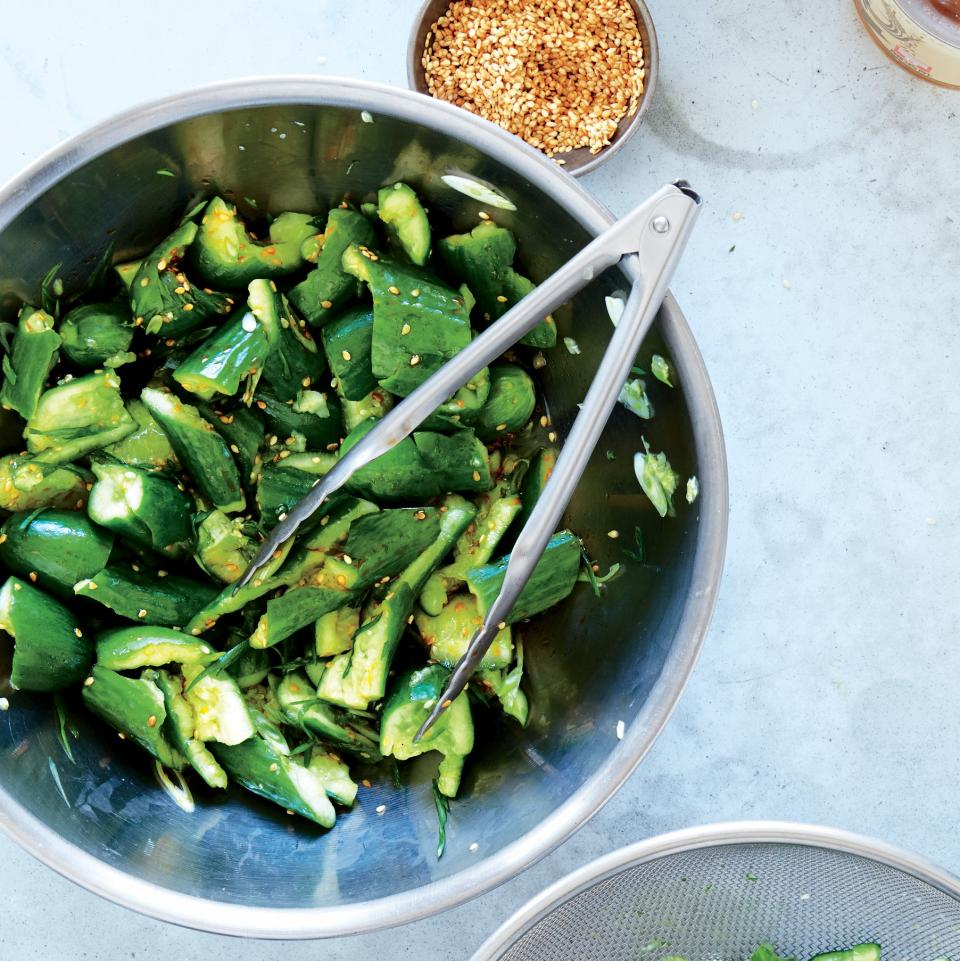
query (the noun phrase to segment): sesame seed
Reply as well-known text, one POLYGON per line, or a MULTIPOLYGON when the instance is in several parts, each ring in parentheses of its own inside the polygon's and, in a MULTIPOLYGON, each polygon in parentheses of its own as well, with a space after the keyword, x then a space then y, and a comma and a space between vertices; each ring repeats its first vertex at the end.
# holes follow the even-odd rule
POLYGON ((35 571, 31 571, 28 576, 31 582, 36 582, 39 574, 35 571))
POLYGON ((614 529, 609 531, 608 532, 607 536, 612 539, 617 539, 619 536, 619 531, 614 529))
POLYGON ((9 710, 10 704, 9 699, 5 697, 0 697, 0 711, 5 711, 9 710))
POLYGON ((157 262, 157 268, 158 272, 164 271, 167 266, 167 260, 162 259, 157 262))
POLYGON ((507 425, 506 423, 503 423, 496 425, 496 431, 501 432, 506 430, 507 429, 507 425))
POLYGON ((549 441, 552 443, 556 442, 557 438, 556 432, 550 431, 547 436, 549 441))
POLYGON ((147 610, 145 609, 139 609, 138 612, 138 617, 141 618, 145 618, 147 615, 147 610))
POLYGON ((401 329, 401 335, 407 335, 411 332, 411 327, 409 323, 404 323, 401 329))
POLYGON ((479 848, 478 842, 472 842, 469 846, 469 851, 474 854, 479 848))
POLYGON ((475 482, 479 482, 481 478, 480 472, 478 470, 474 470, 472 474, 472 477, 475 482))
POLYGON ((478 212, 478 216, 481 220, 488 221, 491 219, 489 213, 482 210, 478 212))
POLYGON ((419 364, 421 360, 420 355, 415 354, 410 357, 410 366, 415 366, 419 364))
POLYGON ((79 638, 83 637, 83 633, 81 629, 79 627, 74 629, 75 636, 79 638))
POLYGON ((385 814, 386 809, 386 804, 381 804, 376 807, 375 811, 379 815, 385 814))
POLYGON ((88 676, 84 681, 83 684, 85 687, 89 687, 94 684, 95 680, 92 676, 88 676))
POLYGON ((509 300, 506 296, 501 294, 497 296, 496 300, 500 303, 505 303, 509 300))
POLYGON ((330 309, 333 305, 332 301, 328 300, 322 300, 321 303, 321 307, 325 309, 330 309))
POLYGON ((546 428, 550 423, 549 419, 546 415, 542 415, 539 420, 540 426, 546 428))
POLYGON ((400 294, 400 289, 392 284, 388 289, 391 294, 398 295, 400 294))
POLYGON ((415 297, 419 297, 421 293, 420 289, 418 288, 413 288, 411 291, 411 296, 415 297))
POLYGON ((344 361, 349 361, 352 359, 352 355, 348 350, 344 349, 341 355, 344 361))
POLYGON ((629 0, 557 0, 549 4, 518 3, 507 0, 454 0, 430 29, 421 60, 429 93, 498 124, 550 156, 583 147, 595 154, 609 143, 622 119, 635 114, 644 91, 645 69, 643 44, 635 13, 629 0))
POLYGON ((157 723, 157 717, 154 715, 150 715, 147 721, 149 727, 155 727, 157 723))

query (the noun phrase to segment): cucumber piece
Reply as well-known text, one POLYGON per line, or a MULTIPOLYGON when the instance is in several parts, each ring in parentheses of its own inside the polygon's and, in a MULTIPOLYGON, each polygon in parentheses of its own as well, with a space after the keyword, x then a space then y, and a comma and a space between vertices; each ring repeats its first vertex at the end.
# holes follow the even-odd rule
POLYGON ((326 754, 321 754, 313 756, 308 765, 309 770, 320 779, 328 796, 334 801, 346 807, 352 807, 355 801, 358 790, 358 786, 352 779, 347 765, 332 755, 326 754))
POLYGON ((42 589, 64 597, 73 596, 73 583, 94 575, 106 565, 115 540, 112 533, 93 523, 85 514, 53 508, 43 508, 37 511, 22 511, 11 515, 0 528, 0 560, 11 572, 24 578, 28 577, 42 589))
POLYGON ((348 606, 328 613, 318 618, 315 624, 315 652, 317 656, 326 658, 352 649, 353 637, 360 625, 360 612, 357 608, 348 606))
POLYGON ((258 405, 264 412, 271 432, 282 442, 289 444, 291 438, 301 437, 307 451, 323 451, 330 445, 338 445, 343 433, 343 426, 340 400, 333 394, 303 388, 291 399, 283 401, 270 389, 261 387, 256 394, 258 405))
POLYGON ((202 742, 194 739, 195 719, 192 708, 183 695, 183 689, 181 679, 161 670, 155 672, 153 679, 163 695, 166 718, 164 732, 172 744, 186 759, 193 768, 210 787, 225 789, 228 783, 226 774, 213 755, 202 742))
MULTIPOLYGON (((469 429, 450 436, 421 430, 405 438, 373 462, 357 470, 346 484, 347 489, 360 496, 380 501, 405 501, 435 497, 450 491, 459 493, 487 491, 492 485, 487 450, 469 429)), ((377 422, 371 418, 352 430, 341 446, 341 457, 357 444, 377 422)))
POLYGON ((178 365, 173 375, 175 381, 202 400, 210 400, 217 395, 235 396, 245 384, 244 397, 251 395, 262 373, 271 345, 263 323, 254 311, 239 311, 202 343, 178 365))
POLYGON ((391 186, 381 188, 378 193, 378 215, 387 228, 388 234, 394 245, 415 265, 423 266, 429 258, 431 243, 431 230, 427 215, 416 194, 409 186, 403 183, 396 183, 391 186))
POLYGON ((437 751, 444 755, 438 770, 437 787, 447 797, 455 797, 459 788, 464 761, 474 746, 474 728, 467 692, 461 693, 419 742, 413 741, 420 727, 441 694, 450 672, 438 665, 431 665, 422 669, 409 672, 402 677, 384 708, 381 723, 381 754, 403 761, 431 751, 437 751))
POLYGON ((881 961, 881 946, 876 943, 863 943, 854 946, 850 949, 819 954, 813 957, 810 961, 881 961))
POLYGON ((437 537, 390 585, 384 598, 371 612, 355 635, 351 651, 333 657, 326 667, 317 692, 322 699, 352 709, 367 709, 372 702, 382 699, 385 693, 388 674, 398 645, 414 607, 415 601, 427 579, 444 559, 460 536, 476 515, 476 507, 460 498, 447 497, 437 537))
POLYGON ((319 701, 316 690, 305 675, 298 672, 293 672, 285 675, 276 688, 276 696, 285 720, 289 723, 308 733, 336 742, 368 762, 373 763, 380 760, 378 741, 376 733, 350 722, 349 715, 319 701))
MULTIPOLYGON (((516 241, 510 231, 487 220, 480 224, 469 233, 450 236, 439 241, 438 250, 441 260, 453 275, 467 284, 476 298, 477 306, 486 324, 495 321, 536 286, 526 277, 516 272, 512 266, 516 251, 516 241)), ((557 338, 556 326, 552 317, 547 317, 519 342, 524 345, 545 348, 555 346, 557 338)))
MULTIPOLYGON (((421 612, 415 615, 415 623, 431 659, 449 668, 453 668, 465 654, 470 641, 483 622, 476 599, 468 593, 454 594, 436 617, 421 612)), ((479 670, 498 670, 509 666, 513 658, 513 642, 509 624, 497 634, 479 666, 479 670)))
POLYGON ((41 395, 33 415, 28 419, 24 434, 29 451, 48 463, 65 463, 122 439, 137 430, 137 424, 128 412, 120 393, 120 379, 113 371, 100 371, 67 381, 46 391, 41 395))
POLYGON ((33 417, 49 373, 57 363, 61 337, 54 329, 55 319, 44 311, 24 305, 19 314, 11 352, 3 357, 2 366, 4 378, 0 393, 0 406, 17 411, 23 418, 28 420, 33 417))
POLYGON ((474 424, 477 436, 487 444, 504 434, 519 431, 529 422, 536 405, 536 392, 532 378, 521 368, 512 364, 495 364, 490 369, 491 384, 488 399, 476 417, 474 424))
POLYGON ((518 642, 516 650, 517 654, 516 665, 510 670, 480 670, 477 674, 478 681, 497 697, 505 714, 517 720, 521 726, 526 726, 529 716, 529 702, 521 686, 524 659, 522 643, 518 642))
POLYGON ((128 566, 110 565, 90 578, 81 579, 74 587, 75 595, 89 597, 126 619, 169 627, 181 626, 187 623, 196 611, 216 595, 216 588, 209 584, 173 574, 161 577, 151 571, 137 571, 128 566))
POLYGON ((376 242, 376 236, 370 224, 364 216, 348 208, 335 208, 329 212, 322 247, 317 256, 315 269, 308 274, 307 278, 290 290, 289 297, 292 304, 312 326, 321 326, 330 320, 341 309, 358 296, 358 282, 342 268, 342 255, 351 244, 372 245, 376 242))
POLYGON ((113 269, 117 277, 120 281, 124 289, 129 292, 135 277, 139 270, 142 263, 142 260, 134 260, 126 263, 114 265, 113 269))
POLYGON ((353 431, 356 427, 370 419, 380 419, 394 407, 394 401, 392 395, 378 387, 359 401, 351 401, 343 398, 343 412, 344 428, 348 433, 353 431))
POLYGON ((186 759, 170 742, 165 732, 166 711, 163 693, 150 677, 129 678, 99 665, 94 665, 82 691, 84 703, 90 710, 157 759, 162 765, 181 771, 186 765, 186 759))
POLYGON ((555 467, 559 451, 553 448, 542 448, 535 456, 524 476, 521 497, 521 508, 516 521, 516 529, 521 529, 526 523, 542 493, 555 467))
POLYGON ((367 248, 353 245, 344 252, 342 263, 347 272, 368 284, 372 294, 374 319, 371 358, 372 370, 382 388, 400 396, 407 396, 456 354, 471 342, 472 334, 463 296, 423 271, 397 263, 374 253, 367 248))
POLYGON ((134 431, 121 440, 104 448, 104 452, 111 457, 129 466, 154 471, 175 471, 179 466, 176 455, 166 435, 141 401, 135 398, 126 402, 127 411, 137 425, 134 431))
POLYGON ((322 568, 311 577, 308 584, 289 589, 283 594, 268 601, 266 610, 250 639, 253 648, 270 647, 329 612, 351 603, 363 591, 385 576, 392 576, 412 562, 438 536, 440 513, 434 508, 385 510, 361 518, 351 525, 343 553, 350 558, 350 562, 327 556, 322 568))
POLYGON ((277 217, 269 227, 269 240, 264 242, 255 241, 239 218, 236 207, 215 196, 204 210, 196 237, 190 249, 191 264, 199 279, 210 286, 231 290, 243 287, 255 279, 276 279, 294 272, 304 264, 300 246, 317 230, 314 217, 309 214, 286 212, 277 217))
POLYGON ((261 472, 257 485, 256 499, 263 529, 269 530, 305 496, 321 477, 335 466, 337 458, 333 453, 307 453, 300 456, 294 455, 274 465, 267 465, 261 472))
POLYGON ((269 655, 264 651, 258 651, 247 648, 237 662, 228 669, 230 674, 236 679, 237 683, 242 690, 256 686, 266 679, 269 673, 270 663, 269 655))
POLYGON ((244 510, 245 498, 240 483, 238 470, 226 442, 200 414, 196 407, 183 403, 172 393, 145 387, 140 398, 167 435, 181 463, 205 498, 214 506, 228 514, 244 510))
POLYGON ((259 451, 263 444, 265 435, 265 428, 263 420, 259 413, 245 407, 238 407, 227 413, 218 412, 205 405, 197 405, 201 415, 226 442, 236 461, 242 485, 254 484, 259 476, 260 462, 259 451))
MULTIPOLYGON (((581 547, 579 539, 566 529, 552 536, 531 576, 506 619, 508 624, 530 617, 545 610, 567 597, 575 586, 580 567, 581 547)), ((509 559, 509 554, 494 563, 475 568, 468 575, 467 582, 469 589, 477 598, 481 616, 485 616, 500 591, 509 559)))
POLYGON ((99 665, 114 671, 125 671, 148 667, 162 667, 168 664, 204 664, 217 654, 214 649, 204 641, 179 631, 159 626, 150 626, 121 628, 108 631, 98 637, 96 645, 96 658, 99 665))
POLYGON ((153 250, 141 263, 129 289, 130 303, 135 324, 144 327, 147 333, 159 335, 165 339, 178 339, 206 327, 217 326, 233 308, 234 299, 225 294, 216 292, 190 282, 183 271, 183 261, 186 253, 196 237, 199 228, 194 222, 186 221, 180 225, 153 250))
POLYGON ((217 744, 212 747, 213 753, 233 780, 252 792, 269 800, 288 810, 299 814, 327 828, 334 827, 337 813, 329 799, 323 779, 305 767, 299 760, 281 752, 276 744, 261 736, 254 736, 243 742, 232 746, 217 744))
POLYGON ((324 350, 330 371, 337 381, 337 388, 344 399, 357 402, 362 400, 379 386, 373 373, 371 361, 373 330, 373 310, 368 306, 363 305, 346 310, 323 328, 321 336, 324 350))
POLYGON ((192 552, 194 545, 194 534, 191 521, 194 501, 175 482, 159 474, 117 463, 96 463, 91 466, 96 479, 91 491, 87 507, 90 517, 98 524, 141 546, 172 558, 181 558, 192 552))
POLYGON ((195 713, 195 739, 202 741, 213 741, 228 745, 236 745, 254 736, 255 731, 247 706, 237 682, 227 674, 209 675, 196 680, 203 671, 203 664, 196 661, 183 664, 184 677, 188 681, 184 696, 195 713))
POLYGON ((36 691, 54 691, 78 683, 85 677, 93 659, 93 645, 84 635, 76 619, 68 608, 32 585, 15 577, 9 577, 0 590, 0 628, 15 638, 10 681, 14 688, 36 691))
POLYGON ((86 504, 88 495, 87 486, 92 476, 72 465, 61 465, 45 463, 36 457, 10 455, 0 459, 0 509, 11 511, 26 511, 47 507, 53 507, 71 510, 82 510, 86 504))
MULTIPOLYGON (((521 499, 515 495, 507 493, 499 486, 488 494, 480 496, 478 500, 479 511, 474 523, 470 525, 457 541, 453 561, 439 572, 444 579, 445 593, 455 590, 465 582, 470 569, 487 563, 521 509, 521 499)), ((439 613, 433 609, 432 614, 439 613)))
MULTIPOLYGON (((218 509, 200 516, 196 531, 197 535, 196 559, 204 571, 226 584, 231 584, 240 578, 255 554, 256 544, 244 531, 244 521, 240 518, 230 518, 218 509)), ((217 592, 214 590, 194 607, 194 612, 208 603, 217 592)), ((175 622, 182 625, 191 619, 175 622)))
POLYGON ((84 368, 115 367, 136 360, 136 355, 129 352, 134 333, 133 318, 128 304, 111 302, 88 304, 74 308, 64 317, 59 330, 63 351, 72 362, 84 368))

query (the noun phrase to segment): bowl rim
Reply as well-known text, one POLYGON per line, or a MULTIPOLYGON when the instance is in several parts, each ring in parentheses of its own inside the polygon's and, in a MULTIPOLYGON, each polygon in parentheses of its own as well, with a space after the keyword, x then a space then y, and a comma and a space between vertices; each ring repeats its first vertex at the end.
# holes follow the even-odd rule
MULTIPOLYGON (((652 103, 659 76, 659 41, 652 16, 645 0, 628 0, 647 36, 643 51, 645 72, 644 88, 635 112, 621 130, 619 124, 615 138, 595 155, 575 168, 560 168, 571 177, 579 177, 598 168, 620 150, 638 131, 642 125, 644 117, 652 103)), ((418 72, 422 46, 433 17, 429 12, 436 0, 422 0, 409 34, 406 55, 406 70, 408 86, 411 90, 435 100, 424 88, 418 72)), ((448 6, 454 0, 446 0, 448 6)), ((525 143, 519 136, 515 138, 525 143)))
MULTIPOLYGON (((549 853, 598 811, 634 770, 668 720, 693 670, 714 609, 725 556, 728 516, 727 464, 719 413, 703 359, 676 301, 668 293, 658 321, 682 383, 692 425, 700 482, 700 520, 689 592, 659 681, 630 726, 586 783, 527 834, 464 871, 387 897, 335 907, 272 908, 217 901, 183 893, 134 877, 80 849, 49 828, 0 787, 0 829, 39 860, 76 883, 116 903, 158 919, 209 932, 239 936, 282 939, 332 937, 378 930, 419 920, 457 906, 498 886, 549 853)), ((385 114, 438 129, 512 168, 539 190, 564 205, 587 230, 597 234, 614 220, 610 212, 546 157, 497 126, 450 105, 401 88, 352 79, 292 75, 243 78, 203 86, 129 108, 52 148, 0 189, 0 230, 5 229, 25 208, 64 177, 105 152, 156 129, 207 114, 260 106, 327 105, 385 114)), ((621 267, 632 278, 637 270, 628 258, 621 267)))
POLYGON ((960 879, 932 862, 901 848, 867 836, 832 827, 784 821, 757 820, 724 822, 687 828, 653 837, 616 850, 593 861, 562 878, 531 899, 493 933, 469 961, 496 961, 522 936, 552 911, 596 884, 635 866, 679 853, 731 844, 794 844, 857 855, 899 870, 927 883, 951 897, 960 900, 960 879))

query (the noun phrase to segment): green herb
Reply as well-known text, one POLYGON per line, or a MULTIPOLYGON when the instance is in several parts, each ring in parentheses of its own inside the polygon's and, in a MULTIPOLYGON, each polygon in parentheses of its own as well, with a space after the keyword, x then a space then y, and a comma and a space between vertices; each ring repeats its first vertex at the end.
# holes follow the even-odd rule
POLYGON ((641 528, 636 525, 634 534, 636 549, 634 550, 624 548, 623 553, 629 558, 639 563, 643 563, 645 559, 644 542, 641 528))
MULTIPOLYGON (((776 952, 773 946, 769 944, 760 944, 751 956, 750 961, 795 961, 794 957, 779 957, 776 952)), ((748 880, 755 880, 756 878, 747 874, 748 880)))
POLYGON ((438 838, 437 855, 438 861, 444 853, 446 842, 446 828, 449 810, 449 799, 440 792, 437 779, 434 779, 432 783, 434 800, 438 819, 438 838))
POLYGON ((574 355, 579 355, 581 352, 580 348, 576 340, 571 337, 564 337, 563 340, 565 346, 569 354, 574 355))
POLYGON ((654 354, 651 360, 651 373, 660 381, 670 387, 675 387, 671 381, 672 369, 668 361, 660 355, 654 354))
POLYGON ((693 504, 699 495, 699 482, 696 476, 692 476, 687 480, 686 491, 686 500, 688 504, 693 504))
POLYGON ((73 754, 69 741, 68 734, 76 740, 79 736, 79 732, 68 717, 66 707, 61 696, 58 692, 54 697, 54 703, 57 716, 58 730, 58 735, 63 751, 72 763, 76 763, 73 754))
POLYGON ((192 680, 185 690, 185 695, 202 679, 213 674, 218 674, 225 670, 238 661, 246 652, 249 648, 249 643, 246 639, 239 642, 215 659, 200 673, 192 680))
POLYGON ((606 457, 608 461, 615 461, 616 457, 615 453, 611 450, 608 449, 606 452, 606 457))
POLYGON ((170 177, 174 177, 176 176, 174 172, 168 169, 164 168, 156 169, 156 174, 161 176, 170 177))
POLYGON ((749 882, 754 882, 758 880, 758 876, 752 873, 748 872, 746 875, 746 880, 751 881, 749 882))

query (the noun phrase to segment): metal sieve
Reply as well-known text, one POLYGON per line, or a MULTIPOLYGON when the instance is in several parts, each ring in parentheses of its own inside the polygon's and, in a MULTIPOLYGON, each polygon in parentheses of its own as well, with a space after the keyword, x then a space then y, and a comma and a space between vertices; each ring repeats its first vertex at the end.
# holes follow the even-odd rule
POLYGON ((747 958, 760 943, 771 942, 780 953, 802 959, 865 941, 880 942, 885 961, 929 961, 960 957, 960 880, 916 857, 870 839, 832 829, 774 822, 740 822, 693 828, 640 842, 597 860, 566 877, 527 904, 485 943, 471 961, 658 961, 677 954, 690 961, 735 961, 747 958))

